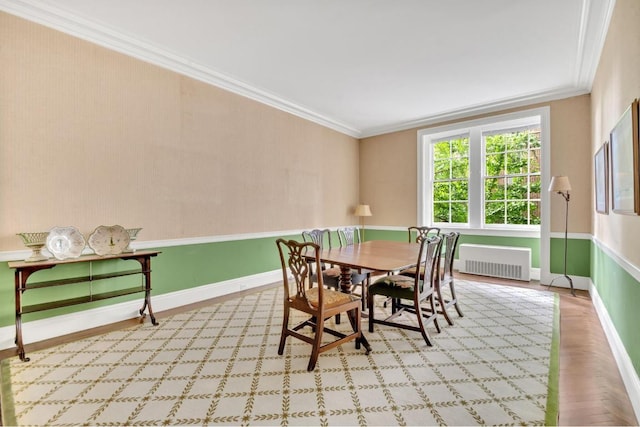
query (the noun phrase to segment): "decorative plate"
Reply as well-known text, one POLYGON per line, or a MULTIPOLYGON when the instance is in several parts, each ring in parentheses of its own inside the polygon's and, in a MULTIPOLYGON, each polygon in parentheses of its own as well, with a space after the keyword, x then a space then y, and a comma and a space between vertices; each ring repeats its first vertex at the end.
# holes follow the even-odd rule
POLYGON ((130 240, 129 234, 126 229, 119 225, 107 226, 102 225, 96 228, 94 232, 88 237, 88 243, 97 255, 116 255, 121 253, 128 247, 130 240))
POLYGON ((79 230, 71 225, 67 227, 54 227, 50 230, 46 240, 46 248, 56 259, 63 260, 69 258, 78 258, 81 254, 86 244, 85 238, 79 230))

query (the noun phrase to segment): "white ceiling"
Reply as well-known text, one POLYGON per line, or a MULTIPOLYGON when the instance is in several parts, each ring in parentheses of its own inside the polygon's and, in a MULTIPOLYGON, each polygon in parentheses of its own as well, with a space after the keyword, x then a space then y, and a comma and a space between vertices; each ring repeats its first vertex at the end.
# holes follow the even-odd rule
POLYGON ((520 105, 589 93, 615 0, 0 0, 0 9, 222 87, 356 137, 368 136, 520 105))

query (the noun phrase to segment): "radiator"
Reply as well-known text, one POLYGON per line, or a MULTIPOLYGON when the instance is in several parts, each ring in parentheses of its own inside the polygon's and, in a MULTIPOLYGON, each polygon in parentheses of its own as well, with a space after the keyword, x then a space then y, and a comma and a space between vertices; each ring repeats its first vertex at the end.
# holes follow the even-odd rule
POLYGON ((472 244, 461 244, 459 247, 459 261, 458 266, 460 272, 488 276, 528 281, 530 280, 531 260, 531 248, 500 246, 496 246, 472 244))

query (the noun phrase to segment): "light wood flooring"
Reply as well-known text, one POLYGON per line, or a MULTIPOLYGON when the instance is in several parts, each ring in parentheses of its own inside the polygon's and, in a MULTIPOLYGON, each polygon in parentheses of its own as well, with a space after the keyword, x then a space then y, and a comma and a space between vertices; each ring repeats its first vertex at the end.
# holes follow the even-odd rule
POLYGON ((559 378, 559 426, 576 425, 594 425, 637 426, 638 422, 607 340, 588 292, 580 290, 576 290, 576 297, 572 296, 569 289, 555 287, 549 288, 536 282, 525 282, 511 281, 460 274, 457 277, 474 280, 557 292, 560 296, 560 355, 559 378))
MULTIPOLYGON (((566 288, 550 288, 560 295, 560 329, 559 425, 600 425, 635 426, 639 425, 606 338, 587 291, 577 291, 574 298, 566 288)), ((113 329, 127 327, 139 321, 133 320, 32 344, 28 344, 25 348, 27 352, 58 345, 64 342, 106 332, 113 329)), ((547 286, 543 286, 536 282, 519 282, 459 274, 460 278, 536 289, 547 290, 547 286)), ((157 314, 158 318, 215 301, 207 301, 183 308, 157 314)), ((0 350, 0 359, 16 356, 15 349, 0 350)))

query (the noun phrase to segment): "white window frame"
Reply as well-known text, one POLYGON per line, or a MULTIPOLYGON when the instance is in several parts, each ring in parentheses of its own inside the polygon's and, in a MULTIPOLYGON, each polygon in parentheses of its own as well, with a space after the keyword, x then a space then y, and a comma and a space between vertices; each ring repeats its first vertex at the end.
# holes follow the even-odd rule
POLYGON ((430 148, 431 141, 463 134, 469 134, 470 177, 469 184, 469 224, 436 224, 447 229, 461 229, 473 234, 499 235, 525 237, 540 237, 548 223, 549 215, 547 186, 549 181, 549 149, 550 131, 549 106, 479 119, 461 122, 443 126, 423 129, 417 132, 418 155, 417 194, 418 205, 417 220, 418 225, 432 226, 432 193, 431 180, 432 152, 430 148), (506 128, 530 125, 539 121, 541 129, 541 226, 521 225, 483 225, 483 196, 482 185, 484 154, 482 136, 483 132, 490 132, 506 128))

